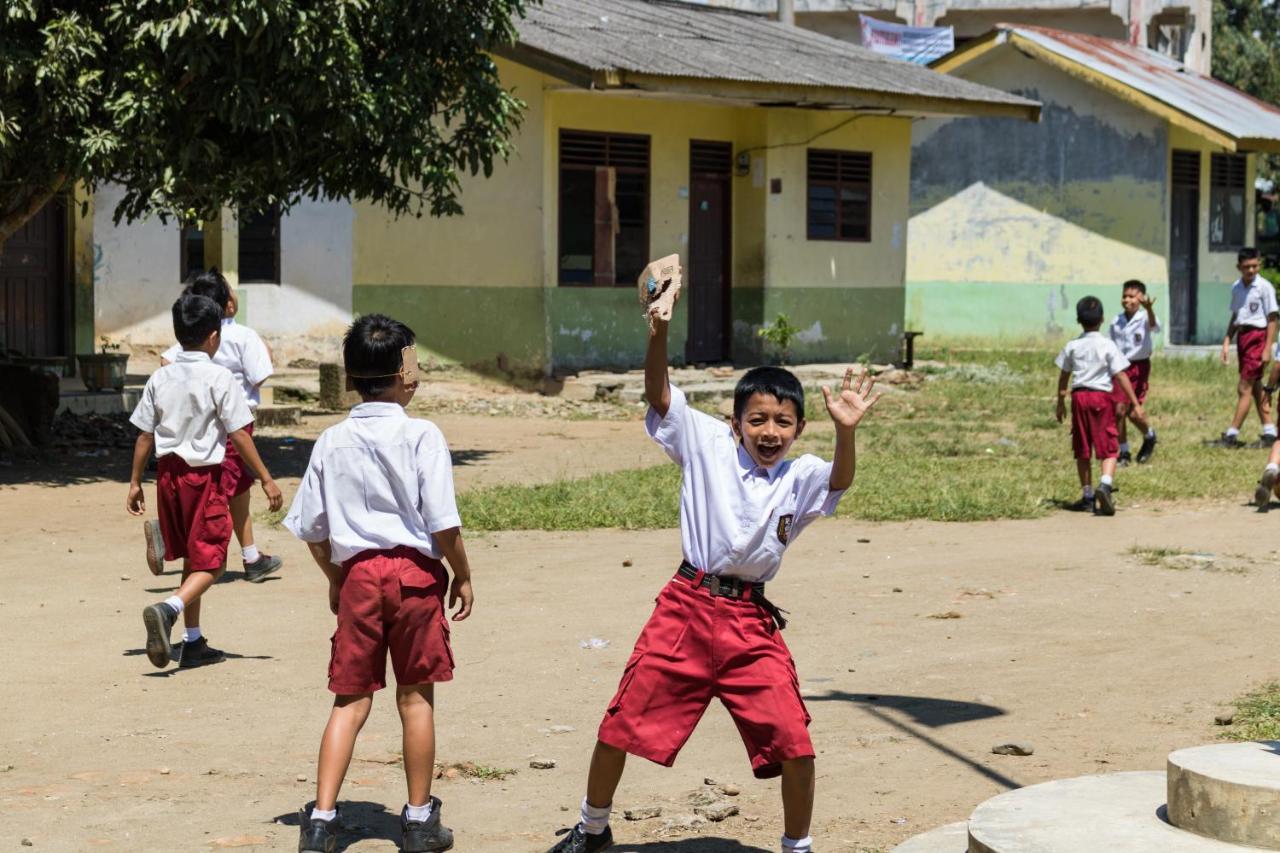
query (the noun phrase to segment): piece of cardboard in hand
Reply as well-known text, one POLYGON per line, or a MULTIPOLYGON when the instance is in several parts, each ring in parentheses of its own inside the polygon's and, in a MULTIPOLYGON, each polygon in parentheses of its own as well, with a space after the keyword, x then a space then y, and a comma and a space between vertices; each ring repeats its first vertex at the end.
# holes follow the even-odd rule
POLYGON ((682 286, 682 271, 678 254, 672 254, 649 263, 641 273, 638 279, 639 300, 646 308, 646 317, 649 321, 651 329, 654 317, 668 322, 672 315, 672 310, 682 286))

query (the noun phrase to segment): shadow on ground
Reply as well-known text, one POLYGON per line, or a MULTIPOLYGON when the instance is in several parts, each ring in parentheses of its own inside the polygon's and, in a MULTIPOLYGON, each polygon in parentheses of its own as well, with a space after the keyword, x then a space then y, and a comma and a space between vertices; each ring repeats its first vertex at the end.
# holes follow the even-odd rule
MULTIPOLYGON (((385 840, 398 845, 401 840, 399 814, 389 812, 383 804, 364 801, 339 801, 339 815, 342 827, 336 851, 344 851, 353 844, 366 840, 385 840)), ((300 824, 299 814, 295 811, 274 817, 273 823, 297 828, 300 824)))

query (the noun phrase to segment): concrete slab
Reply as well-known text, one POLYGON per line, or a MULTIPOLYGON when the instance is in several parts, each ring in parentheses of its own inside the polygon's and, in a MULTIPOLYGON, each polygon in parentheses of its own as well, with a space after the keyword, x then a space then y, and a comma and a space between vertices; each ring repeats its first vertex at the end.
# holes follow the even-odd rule
POLYGON ((890 853, 966 853, 968 841, 967 821, 961 821, 940 827, 907 840, 893 849, 890 853))
POLYGON ((60 395, 58 413, 66 411, 78 415, 98 414, 103 415, 119 414, 132 412, 136 406, 141 395, 141 388, 125 388, 122 392, 108 391, 97 392, 79 391, 64 392, 60 395))
POLYGON ((1169 755, 1167 773, 1168 816, 1173 825, 1215 839, 1269 849, 1280 849, 1280 741, 1217 744, 1179 750, 1169 755))
POLYGON ((1164 772, 1127 772, 1055 781, 1007 792, 981 804, 969 818, 969 853, 1083 853, 1087 851, 1123 853, 1243 853, 1248 847, 1207 838, 1176 828, 1162 819, 1166 780, 1164 772))

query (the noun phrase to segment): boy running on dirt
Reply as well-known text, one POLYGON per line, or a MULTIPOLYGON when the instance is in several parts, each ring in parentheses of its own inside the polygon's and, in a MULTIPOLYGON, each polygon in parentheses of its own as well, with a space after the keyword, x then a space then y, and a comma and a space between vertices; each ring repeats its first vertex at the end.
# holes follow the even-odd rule
MULTIPOLYGON (((1110 338, 1130 364, 1126 372, 1139 403, 1145 406, 1148 390, 1153 347, 1152 336, 1162 330, 1154 311, 1154 298, 1147 294, 1145 283, 1137 280, 1131 280, 1124 283, 1122 290, 1122 310, 1116 317, 1110 327, 1110 338)), ((1147 419, 1139 419, 1131 409, 1122 387, 1114 382, 1113 397, 1115 401, 1119 443, 1118 465, 1125 468, 1132 460, 1127 434, 1127 423, 1131 420, 1144 434, 1136 462, 1146 464, 1153 455, 1157 441, 1156 433, 1147 419)))

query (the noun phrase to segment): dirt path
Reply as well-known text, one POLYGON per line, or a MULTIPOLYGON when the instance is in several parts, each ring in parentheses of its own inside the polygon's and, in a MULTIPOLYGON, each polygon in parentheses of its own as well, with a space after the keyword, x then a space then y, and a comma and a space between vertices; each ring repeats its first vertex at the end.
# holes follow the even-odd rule
MULTIPOLYGON (((1035 521, 960 525, 821 522, 796 543, 773 593, 794 615, 786 636, 798 663, 819 756, 819 794, 814 832, 824 851, 882 850, 923 829, 964 817, 976 803, 1009 787, 1086 773, 1162 767, 1167 751, 1213 738, 1212 715, 1221 703, 1280 670, 1273 657, 1280 617, 1273 606, 1280 580, 1268 519, 1236 505, 1131 509, 1112 521, 1063 515, 1035 521), (1144 565, 1127 551, 1134 545, 1189 548, 1221 555, 1210 571, 1144 565), (1035 743, 1029 759, 990 755, 992 743, 1013 738, 1035 743)), ((215 643, 235 655, 224 665, 172 676, 155 672, 143 657, 140 608, 171 590, 177 575, 151 578, 143 564, 138 525, 124 515, 119 481, 0 487, 0 643, 6 687, 0 705, 0 845, 12 850, 26 837, 36 850, 293 850, 291 816, 314 792, 314 755, 328 707, 324 679, 331 625, 321 576, 287 532, 267 529, 259 538, 288 562, 280 578, 256 587, 237 580, 214 588, 206 602, 205 625, 215 643)), ((654 595, 680 556, 675 531, 497 534, 472 540, 478 600, 474 618, 454 631, 459 678, 438 691, 440 759, 518 770, 503 782, 447 778, 436 785, 462 851, 538 851, 575 816, 595 727, 654 595), (555 770, 529 769, 533 757, 555 759, 555 770), (603 650, 580 648, 592 636, 610 640, 603 650)), ((662 805, 663 819, 614 823, 620 851, 768 851, 776 849, 781 817, 774 784, 753 781, 728 715, 713 706, 673 770, 632 760, 617 807, 662 805), (741 815, 696 830, 657 835, 665 817, 692 811, 682 799, 706 777, 738 784, 741 815)), ((473 453, 457 470, 462 487, 507 479, 537 480, 660 459, 630 424, 449 417, 439 419, 456 450, 473 453)), ((351 850, 394 850, 395 818, 366 804, 384 804, 394 813, 403 801, 396 716, 389 697, 380 695, 343 795, 358 830, 349 837, 351 850)), ((270 445, 276 463, 305 459, 306 443, 279 438, 270 445)), ((62 483, 89 478, 89 462, 119 472, 114 458, 70 461, 62 483)))

